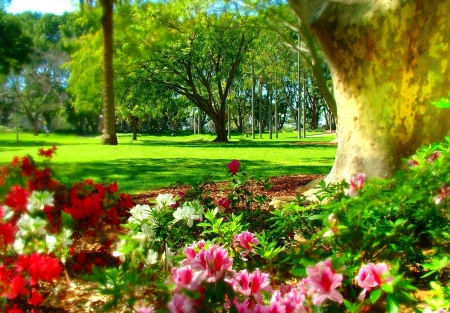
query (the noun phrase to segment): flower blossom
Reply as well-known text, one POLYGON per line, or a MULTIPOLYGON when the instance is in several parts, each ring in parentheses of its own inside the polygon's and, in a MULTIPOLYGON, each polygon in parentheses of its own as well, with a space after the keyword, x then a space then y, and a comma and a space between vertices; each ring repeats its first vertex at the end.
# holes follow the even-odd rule
POLYGON ((364 289, 361 293, 358 298, 361 302, 365 297, 367 291, 369 291, 373 288, 381 285, 392 280, 392 277, 383 278, 388 272, 388 268, 386 263, 377 263, 379 264, 368 263, 367 265, 363 265, 360 269, 358 274, 356 278, 358 285, 364 289))
POLYGON ((331 224, 331 228, 323 234, 323 237, 330 237, 334 235, 337 231, 338 230, 337 225, 339 221, 337 219, 334 213, 331 213, 328 217, 328 222, 331 224))
POLYGON ((240 164, 238 160, 234 160, 227 164, 229 172, 234 176, 235 175, 236 175, 240 168, 240 164))
POLYGON ((153 308, 154 307, 140 307, 137 309, 137 313, 153 313, 155 312, 153 308))
POLYGON ((433 162, 440 157, 441 153, 440 151, 434 151, 430 156, 428 159, 429 164, 430 163, 434 163, 433 162))
POLYGON ((350 185, 349 189, 348 189, 344 192, 351 197, 353 197, 356 193, 357 191, 361 190, 363 186, 366 179, 366 175, 363 173, 359 173, 356 175, 351 177, 350 180, 350 185))
POLYGON ((169 207, 175 204, 176 204, 176 202, 172 195, 173 194, 159 194, 156 199, 157 205, 160 208, 169 207))
POLYGON ((231 284, 235 290, 239 292, 248 297, 250 295, 255 299, 256 303, 261 304, 263 300, 261 292, 262 291, 272 292, 273 291, 270 285, 270 279, 268 274, 264 273, 258 269, 250 274, 245 270, 240 271, 240 272, 235 274, 231 281, 231 284))
POLYGON ((194 305, 194 300, 193 300, 184 294, 175 293, 168 305, 168 308, 171 313, 195 313, 196 311, 194 305))
POLYGON ((436 205, 438 205, 445 199, 449 196, 450 192, 450 188, 449 188, 444 184, 442 184, 441 188, 437 196, 436 195, 433 199, 436 205))
POLYGON ((47 191, 33 191, 29 198, 28 199, 27 209, 30 213, 34 213, 36 211, 43 211, 45 206, 48 206, 53 207, 54 205, 54 201, 53 194, 47 191))
POLYGON ((319 305, 328 299, 339 303, 343 303, 343 296, 336 289, 341 286, 343 275, 335 273, 331 266, 331 259, 327 259, 326 261, 320 262, 314 266, 308 266, 306 270, 308 275, 306 282, 309 289, 308 292, 312 297, 314 305, 319 305))
POLYGON ((233 240, 234 244, 239 248, 237 249, 243 249, 245 250, 240 253, 244 261, 246 261, 245 257, 253 250, 253 246, 259 244, 259 241, 253 233, 246 231, 243 232, 234 236, 233 240))
POLYGON ((175 217, 175 222, 181 220, 187 220, 187 224, 189 228, 193 226, 193 221, 196 220, 202 220, 202 216, 204 211, 204 209, 198 202, 194 201, 195 202, 187 202, 181 206, 177 208, 177 210, 173 213, 174 219, 175 217))
POLYGON ((413 159, 409 159, 407 162, 411 168, 413 168, 419 166, 419 162, 417 160, 413 159))
POLYGON ((233 264, 233 259, 229 257, 226 249, 213 244, 208 250, 203 249, 198 252, 195 258, 190 260, 188 264, 194 269, 208 272, 207 273, 209 283, 210 282, 214 282, 220 279, 225 273, 227 271, 231 269, 233 264))
POLYGON ((50 148, 46 150, 42 148, 39 149, 39 156, 42 156, 46 158, 51 159, 54 153, 56 152, 57 148, 57 147, 53 145, 52 148, 50 148))
POLYGON ((138 204, 129 210, 131 215, 128 220, 129 223, 137 223, 139 224, 146 219, 150 217, 150 215, 151 209, 149 205, 142 205, 138 204))
POLYGON ((196 271, 190 266, 184 266, 179 268, 172 268, 172 275, 168 278, 168 282, 169 281, 175 282, 176 286, 174 290, 175 293, 180 292, 185 288, 191 290, 197 290, 206 279, 208 274, 204 271, 196 271))

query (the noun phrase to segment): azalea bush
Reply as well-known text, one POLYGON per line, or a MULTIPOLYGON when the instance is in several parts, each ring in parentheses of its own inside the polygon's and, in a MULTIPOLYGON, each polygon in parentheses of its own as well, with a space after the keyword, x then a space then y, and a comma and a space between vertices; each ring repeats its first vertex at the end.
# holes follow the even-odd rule
POLYGON ((2 299, 0 306, 2 311, 19 313, 28 311, 37 312, 46 305, 46 296, 60 283, 71 284, 68 273, 71 269, 72 262, 76 247, 77 234, 87 232, 106 224, 110 227, 118 227, 122 218, 128 215, 128 209, 134 205, 128 195, 117 193, 117 184, 105 186, 88 181, 70 186, 64 186, 55 179, 49 166, 50 160, 58 149, 54 146, 48 149, 40 148, 39 153, 44 159, 42 168, 29 156, 21 158, 15 157, 10 164, 1 168, 0 185, 2 192, 0 196, 0 295, 2 299))
POLYGON ((105 298, 103 309, 127 312, 243 312, 247 313, 304 312, 366 312, 376 306, 390 313, 397 313, 403 305, 419 312, 447 312, 450 306, 448 249, 450 241, 449 207, 450 185, 450 147, 448 138, 447 143, 436 144, 421 148, 415 155, 405 161, 404 169, 388 180, 367 180, 363 172, 355 175, 348 181, 329 185, 322 183, 317 202, 302 198, 277 210, 263 208, 267 199, 256 194, 258 190, 270 187, 266 180, 256 180, 247 175, 242 164, 235 159, 225 168, 230 176, 229 185, 223 189, 224 196, 216 204, 208 191, 209 180, 181 194, 161 194, 148 204, 134 204, 129 195, 119 193, 117 184, 98 184, 91 180, 64 185, 59 183, 49 166, 57 148, 39 149, 42 168, 30 157, 14 158, 11 164, 0 169, 0 284, 1 308, 7 312, 46 312, 47 299, 59 284, 69 284, 74 276, 91 282, 90 288, 105 298), (415 285, 429 286, 427 303, 417 303, 415 285))

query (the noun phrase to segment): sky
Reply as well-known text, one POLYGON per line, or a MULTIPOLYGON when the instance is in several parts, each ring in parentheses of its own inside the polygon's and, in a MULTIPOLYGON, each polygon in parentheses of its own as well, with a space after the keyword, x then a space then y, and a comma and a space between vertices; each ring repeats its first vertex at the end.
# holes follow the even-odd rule
POLYGON ((79 0, 12 0, 9 6, 6 11, 10 13, 20 13, 24 11, 30 11, 46 13, 51 13, 59 15, 63 14, 66 11, 74 11, 78 9, 78 6, 79 0))

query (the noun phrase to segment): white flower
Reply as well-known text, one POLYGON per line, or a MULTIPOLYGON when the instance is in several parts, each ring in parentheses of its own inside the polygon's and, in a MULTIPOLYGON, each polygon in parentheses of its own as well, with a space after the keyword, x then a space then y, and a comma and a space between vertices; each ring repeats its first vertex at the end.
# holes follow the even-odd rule
POLYGON ((47 234, 46 237, 46 244, 48 251, 48 253, 50 253, 55 250, 56 245, 57 241, 56 237, 47 234))
POLYGON ((147 238, 146 234, 142 232, 138 232, 136 235, 132 236, 132 238, 139 242, 140 247, 142 248, 144 247, 147 240, 147 238))
POLYGON ((187 224, 189 228, 193 226, 193 221, 196 220, 202 220, 203 207, 201 207, 201 205, 196 202, 186 202, 186 203, 179 207, 177 209, 173 214, 174 217, 176 222, 180 220, 187 220, 187 224))
POLYGON ((19 254, 23 254, 24 252, 25 243, 24 242, 22 238, 16 236, 16 237, 15 241, 13 245, 13 249, 19 254))
POLYGON ((34 213, 37 210, 41 211, 43 210, 45 205, 50 206, 54 206, 54 201, 53 194, 47 191, 33 191, 31 195, 28 199, 28 203, 27 208, 30 213, 34 213))
POLYGON ((123 262, 125 261, 125 254, 122 252, 121 251, 122 247, 126 244, 126 242, 125 240, 121 240, 117 245, 116 250, 111 254, 115 257, 119 257, 122 263, 123 262))
POLYGON ((150 216, 151 209, 149 205, 142 205, 138 204, 130 210, 131 217, 128 220, 128 222, 133 223, 133 222, 139 224, 150 216))
POLYGON ((148 224, 143 224, 141 227, 141 231, 151 240, 155 235, 155 233, 152 226, 148 224))
POLYGON ((72 231, 69 229, 64 229, 62 233, 62 241, 61 241, 63 248, 66 248, 73 244, 72 235, 72 231))
POLYGON ((8 206, 4 205, 3 204, 0 208, 1 209, 3 213, 3 218, 2 216, 3 221, 7 222, 8 221, 14 216, 14 211, 8 206))
POLYGON ((45 235, 47 233, 45 229, 47 222, 39 217, 33 218, 31 217, 27 214, 23 214, 20 218, 17 223, 17 225, 22 232, 19 233, 25 235, 28 233, 33 233, 41 235, 45 235))
POLYGON ((151 249, 149 249, 147 256, 147 260, 146 260, 148 264, 156 264, 158 261, 158 252, 151 249))
POLYGON ((159 208, 168 207, 174 204, 176 204, 176 202, 173 198, 172 194, 159 194, 156 199, 157 205, 159 208))

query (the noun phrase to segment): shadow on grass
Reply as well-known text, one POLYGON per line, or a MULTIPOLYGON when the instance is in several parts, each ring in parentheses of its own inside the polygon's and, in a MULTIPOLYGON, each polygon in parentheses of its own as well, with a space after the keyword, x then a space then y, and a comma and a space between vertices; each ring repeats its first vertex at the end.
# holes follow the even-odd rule
MULTIPOLYGON (((203 181, 209 174, 214 181, 220 181, 229 180, 230 176, 227 172, 227 164, 231 161, 227 159, 217 159, 213 160, 176 158, 172 159, 120 159, 112 161, 76 164, 52 164, 58 178, 62 178, 62 182, 80 181, 91 177, 97 182, 105 182, 110 183, 117 180, 121 191, 129 193, 137 193, 170 186, 176 183, 193 184, 203 181)), ((247 175, 259 178, 293 174, 326 174, 330 171, 334 158, 316 158, 308 159, 309 166, 288 166, 275 162, 242 160, 241 165, 247 175)))

